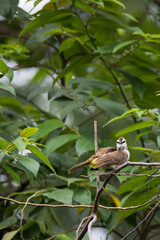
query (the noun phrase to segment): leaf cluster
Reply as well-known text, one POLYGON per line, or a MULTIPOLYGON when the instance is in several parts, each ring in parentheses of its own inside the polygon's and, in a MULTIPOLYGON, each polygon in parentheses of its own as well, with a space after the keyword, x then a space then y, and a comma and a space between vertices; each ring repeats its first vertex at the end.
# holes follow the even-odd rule
MULTIPOLYGON (((0 10, 2 35, 0 45, 0 189, 1 195, 11 197, 19 201, 26 202, 29 196, 37 192, 32 201, 36 203, 60 205, 77 205, 82 206, 77 208, 66 208, 62 207, 49 209, 36 206, 27 206, 24 211, 23 222, 23 233, 24 239, 75 239, 75 232, 81 220, 90 214, 90 208, 84 205, 92 205, 96 192, 96 175, 89 169, 81 169, 69 176, 67 170, 74 165, 89 158, 94 152, 94 142, 93 119, 98 121, 98 147, 115 146, 116 139, 122 135, 126 138, 131 156, 131 161, 157 162, 160 157, 160 138, 159 134, 160 116, 159 112, 160 92, 159 74, 160 48, 159 19, 149 9, 153 7, 150 1, 145 0, 145 7, 140 6, 139 1, 125 1, 125 5, 121 0, 91 0, 87 1, 79 0, 52 0, 43 6, 41 10, 32 14, 26 12, 18 6, 18 1, 7 0, 2 2, 0 10)), ((141 205, 158 195, 159 188, 159 177, 151 178, 153 174, 159 175, 159 169, 133 166, 122 170, 123 176, 115 176, 106 187, 101 195, 99 204, 108 207, 125 207, 141 205), (151 176, 141 176, 135 177, 134 174, 146 174, 151 176)), ((139 209, 119 210, 115 211, 99 208, 97 224, 101 226, 105 226, 111 231, 119 231, 123 220, 127 229, 129 225, 133 229, 153 206, 153 201, 139 209)), ((20 239, 21 235, 20 223, 22 207, 15 203, 11 204, 2 201, 0 216, 0 236, 3 240, 20 239)), ((137 239, 146 239, 151 238, 155 224, 159 225, 157 209, 151 218, 138 232, 137 239)), ((33 11, 43 0, 37 0, 33 4, 33 11)), ((102 184, 105 177, 101 175, 100 184, 102 184)), ((155 9, 159 9, 158 3, 155 3, 155 9)))

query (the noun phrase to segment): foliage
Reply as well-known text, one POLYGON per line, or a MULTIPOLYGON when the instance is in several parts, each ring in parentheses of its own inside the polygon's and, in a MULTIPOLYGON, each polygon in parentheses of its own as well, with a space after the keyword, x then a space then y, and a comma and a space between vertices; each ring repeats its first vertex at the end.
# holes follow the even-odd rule
MULTIPOLYGON (((159 17, 149 9, 159 10, 159 3, 145 0, 143 5, 139 1, 101 0, 91 0, 87 1, 77 0, 51 0, 39 11, 33 14, 28 13, 18 7, 18 1, 9 0, 1 2, 0 14, 2 18, 0 24, 1 31, 0 58, 0 136, 0 191, 2 196, 9 197, 21 202, 26 202, 29 197, 36 193, 31 202, 38 204, 54 204, 83 205, 79 208, 53 208, 33 206, 28 206, 24 209, 23 224, 23 233, 24 239, 75 239, 75 232, 82 219, 90 213, 90 209, 84 206, 92 204, 96 193, 96 184, 95 177, 89 169, 78 170, 73 175, 69 175, 67 169, 79 162, 87 159, 94 151, 94 142, 93 119, 98 120, 98 147, 115 146, 116 138, 122 135, 126 138, 131 154, 131 161, 159 161, 160 138, 159 133, 160 117, 159 113, 160 91, 159 74, 160 48, 159 17), (18 72, 22 73, 23 77, 17 85, 18 72), (85 179, 81 174, 90 176, 85 179), (28 79, 24 80, 28 73, 28 79)), ((127 168, 121 172, 132 175, 116 176, 106 188, 100 198, 100 205, 111 207, 129 207, 143 204, 158 195, 159 177, 152 179, 152 174, 159 173, 158 169, 136 166, 127 168), (131 174, 143 174, 151 175, 135 177, 131 174)), ((111 211, 99 208, 97 224, 119 232, 123 220, 127 227, 122 232, 122 236, 127 232, 128 224, 132 229, 145 216, 154 202, 137 209, 111 211)), ((1 236, 3 240, 10 239, 20 239, 21 234, 20 223, 23 206, 16 203, 6 202, 1 199, 0 220, 1 236)), ((158 230, 155 226, 159 226, 158 213, 157 208, 150 219, 144 223, 139 231, 136 239, 148 239, 152 234, 152 230, 158 230)), ((35 7, 43 0, 34 0, 35 7)), ((102 176, 100 184, 104 181, 102 176)))

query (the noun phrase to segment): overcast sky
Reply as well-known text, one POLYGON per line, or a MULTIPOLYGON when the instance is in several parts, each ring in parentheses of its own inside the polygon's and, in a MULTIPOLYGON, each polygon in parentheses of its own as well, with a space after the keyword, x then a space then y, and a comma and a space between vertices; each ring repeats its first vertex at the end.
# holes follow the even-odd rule
POLYGON ((34 13, 43 8, 44 5, 48 2, 50 1, 48 0, 43 0, 32 10, 34 2, 36 1, 34 0, 29 0, 27 3, 27 0, 19 0, 19 7, 23 9, 28 12, 34 13))

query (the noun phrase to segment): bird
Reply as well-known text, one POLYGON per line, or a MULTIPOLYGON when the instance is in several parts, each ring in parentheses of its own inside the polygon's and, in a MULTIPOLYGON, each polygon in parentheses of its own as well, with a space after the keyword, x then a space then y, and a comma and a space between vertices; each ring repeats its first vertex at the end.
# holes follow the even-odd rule
POLYGON ((97 152, 88 159, 85 161, 78 164, 77 164, 69 169, 68 170, 69 173, 71 173, 77 170, 82 167, 89 166, 91 167, 91 170, 96 170, 102 168, 107 168, 105 169, 112 167, 113 169, 118 167, 118 166, 123 164, 128 161, 130 157, 130 153, 128 150, 126 140, 122 137, 121 137, 117 140, 116 144, 116 148, 112 147, 107 147, 99 149, 97 152))

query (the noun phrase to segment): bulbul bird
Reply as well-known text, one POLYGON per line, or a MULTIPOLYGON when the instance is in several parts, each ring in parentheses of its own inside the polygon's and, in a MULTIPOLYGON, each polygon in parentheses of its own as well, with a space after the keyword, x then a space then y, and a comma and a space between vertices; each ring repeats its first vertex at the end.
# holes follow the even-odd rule
POLYGON ((92 170, 96 170, 102 167, 104 168, 108 168, 110 167, 115 168, 119 165, 121 165, 129 160, 130 154, 128 150, 126 140, 122 137, 120 137, 117 141, 117 145, 116 143, 117 148, 111 147, 102 148, 99 150, 98 150, 96 154, 92 155, 89 159, 74 166, 67 171, 70 173, 71 173, 78 169, 82 167, 89 166, 90 166, 92 170))

